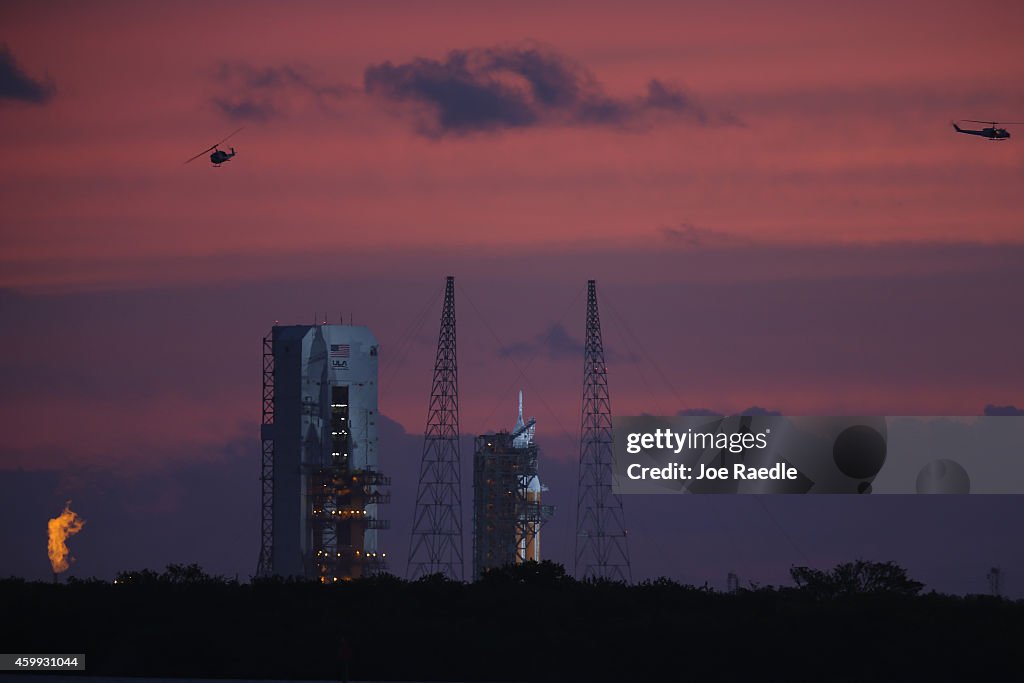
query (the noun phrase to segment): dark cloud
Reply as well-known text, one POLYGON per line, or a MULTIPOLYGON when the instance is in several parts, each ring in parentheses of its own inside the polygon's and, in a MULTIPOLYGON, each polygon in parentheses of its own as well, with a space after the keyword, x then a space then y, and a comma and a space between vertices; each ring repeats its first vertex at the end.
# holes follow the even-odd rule
POLYGON ((51 81, 41 81, 34 79, 22 70, 6 44, 0 44, 0 100, 5 99, 20 101, 35 104, 43 104, 50 100, 56 89, 51 81))
POLYGON ((306 68, 291 65, 258 67, 243 63, 223 63, 217 70, 216 79, 223 93, 212 99, 213 105, 233 120, 262 122, 285 117, 288 113, 308 106, 330 113, 341 99, 355 91, 351 86, 319 82, 306 68))
POLYGON ((663 110, 692 117, 698 123, 702 125, 714 125, 745 126, 744 122, 732 113, 724 111, 710 113, 688 93, 681 89, 669 86, 657 79, 652 79, 648 84, 648 91, 644 101, 646 107, 653 110, 663 110))
POLYGON ((667 226, 659 229, 665 240, 674 245, 684 248, 698 248, 732 246, 750 241, 729 233, 697 226, 690 223, 682 223, 676 226, 667 226))
POLYGON ((344 97, 355 90, 350 86, 319 83, 305 68, 289 65, 277 67, 256 67, 243 63, 225 63, 220 66, 217 79, 224 84, 241 86, 254 91, 265 90, 279 90, 294 88, 305 91, 320 97, 344 97))
POLYGON ((739 415, 750 416, 781 416, 782 412, 767 409, 754 405, 738 413, 739 415))
POLYGON ((522 358, 531 357, 538 354, 546 355, 549 359, 560 359, 569 357, 579 359, 583 358, 584 346, 583 341, 572 337, 561 323, 555 323, 550 325, 533 339, 528 341, 519 341, 499 348, 498 352, 501 357, 522 358))
POLYGON ((1002 406, 998 406, 991 404, 987 404, 984 409, 984 416, 1024 416, 1024 409, 1012 405, 1002 406))
MULTIPOLYGON (((584 355, 584 340, 572 336, 561 323, 555 323, 550 325, 530 340, 514 342, 498 349, 499 356, 507 358, 529 358, 539 354, 553 360, 570 359, 582 362, 584 355)), ((633 353, 621 354, 605 342, 605 356, 607 361, 624 362, 634 362, 638 359, 633 353)))
POLYGON ((219 110, 235 121, 258 122, 264 122, 279 117, 280 113, 276 107, 268 100, 237 99, 233 100, 215 98, 211 101, 219 110))
POLYGON ((701 125, 738 123, 734 117, 711 114, 684 91, 657 80, 649 81, 645 95, 631 98, 615 98, 607 95, 587 69, 550 49, 528 45, 451 51, 444 61, 422 58, 396 65, 390 62, 367 67, 364 74, 364 91, 392 101, 422 105, 419 132, 432 137, 544 125, 585 125, 640 126, 650 123, 653 116, 666 113, 701 125))

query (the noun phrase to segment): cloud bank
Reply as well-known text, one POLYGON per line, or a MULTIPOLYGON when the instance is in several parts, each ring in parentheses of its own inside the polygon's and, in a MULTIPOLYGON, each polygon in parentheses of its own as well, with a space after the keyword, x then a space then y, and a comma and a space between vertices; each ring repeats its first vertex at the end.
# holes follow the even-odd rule
POLYGON ((444 60, 418 58, 406 63, 394 64, 390 61, 367 67, 364 76, 364 91, 392 102, 418 106, 417 132, 432 137, 525 128, 549 125, 584 126, 645 127, 659 115, 686 120, 699 125, 725 124, 735 125, 740 122, 732 115, 711 113, 686 91, 653 78, 649 81, 643 94, 628 98, 608 96, 588 69, 553 50, 535 45, 451 50, 444 60))

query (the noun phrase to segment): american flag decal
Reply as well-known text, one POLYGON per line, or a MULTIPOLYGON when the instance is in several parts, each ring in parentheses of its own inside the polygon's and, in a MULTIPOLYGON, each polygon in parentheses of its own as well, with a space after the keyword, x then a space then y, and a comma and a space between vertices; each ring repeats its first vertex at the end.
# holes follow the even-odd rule
POLYGON ((350 344, 330 344, 330 357, 348 358, 350 355, 350 344))

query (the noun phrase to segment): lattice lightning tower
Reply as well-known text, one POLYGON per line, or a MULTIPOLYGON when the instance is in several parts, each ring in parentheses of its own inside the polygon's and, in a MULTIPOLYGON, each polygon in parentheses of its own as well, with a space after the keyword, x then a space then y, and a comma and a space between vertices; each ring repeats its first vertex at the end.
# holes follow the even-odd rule
POLYGON ((410 546, 407 575, 411 580, 438 572, 454 580, 463 580, 463 553, 456 343, 456 326, 454 292, 454 276, 447 279, 424 443, 410 546))
POLYGON ((581 432, 578 483, 577 524, 574 573, 581 579, 593 578, 629 582, 631 578, 627 539, 621 498, 612 491, 612 428, 610 402, 595 283, 591 279, 588 283, 581 432))
POLYGON ((261 445, 261 547, 257 567, 256 576, 267 577, 273 573, 273 521, 274 511, 273 478, 274 442, 269 432, 274 422, 274 371, 275 365, 271 334, 263 338, 263 374, 261 445))

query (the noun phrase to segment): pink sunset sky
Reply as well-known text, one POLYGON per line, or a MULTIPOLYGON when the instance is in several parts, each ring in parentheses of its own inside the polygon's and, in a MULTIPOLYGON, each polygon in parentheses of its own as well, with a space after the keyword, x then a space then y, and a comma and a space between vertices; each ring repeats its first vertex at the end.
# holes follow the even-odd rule
POLYGON ((755 404, 786 412, 978 413, 986 403, 1024 403, 1019 314, 1024 228, 1024 126, 1000 144, 953 133, 950 118, 1024 119, 1024 5, 1015 2, 709 3, 6 3, 0 9, 5 73, 0 101, 1 286, 5 319, 2 404, 8 468, 172 457, 256 431, 261 337, 273 323, 351 316, 374 329, 384 346, 382 408, 412 433, 422 429, 443 276, 457 276, 464 432, 478 432, 507 424, 520 385, 542 424, 564 436, 576 430, 585 280, 599 280, 616 411, 664 413, 697 406, 736 411, 755 404), (183 161, 239 127, 236 158, 220 169, 183 161), (484 106, 466 97, 498 94, 484 106))

